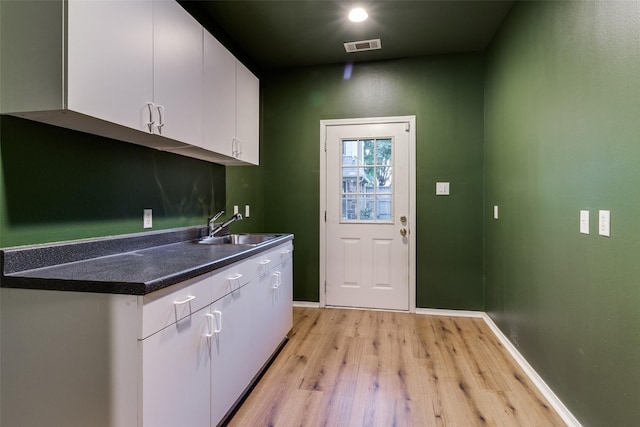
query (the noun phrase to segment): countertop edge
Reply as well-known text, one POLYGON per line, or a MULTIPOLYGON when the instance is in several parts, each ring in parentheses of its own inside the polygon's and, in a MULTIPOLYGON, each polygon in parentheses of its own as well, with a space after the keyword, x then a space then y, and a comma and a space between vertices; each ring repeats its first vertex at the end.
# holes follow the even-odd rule
MULTIPOLYGON (((295 235, 278 233, 278 237, 263 244, 248 247, 244 250, 231 256, 227 256, 184 269, 144 282, 133 281, 129 282, 102 280, 82 280, 40 277, 29 277, 29 271, 40 269, 39 265, 46 267, 56 266, 45 259, 40 259, 36 268, 5 272, 5 255, 11 251, 25 251, 34 250, 39 251, 39 255, 46 254, 52 254, 54 259, 59 259, 56 255, 56 250, 66 251, 70 250, 62 241, 51 245, 41 245, 30 247, 9 248, 0 250, 2 269, 2 276, 0 280, 0 288, 11 288, 115 294, 132 295, 146 295, 156 291, 227 266, 292 240, 295 235)), ((121 252, 114 251, 114 242, 109 239, 96 239, 100 243, 106 242, 109 249, 106 254, 92 258, 83 257, 69 262, 89 262, 101 258, 131 252, 132 248, 130 244, 124 244, 121 252)), ((200 232, 199 228, 189 227, 188 234, 192 239, 184 241, 167 242, 165 238, 160 238, 161 244, 156 246, 159 248, 165 245, 178 243, 195 244, 194 239, 200 232)), ((93 243, 93 240, 85 242, 69 242, 70 245, 93 243)), ((143 244, 144 249, 152 249, 155 247, 143 244)), ((136 234, 134 238, 139 239, 140 235, 136 234)), ((123 236, 115 239, 122 240, 123 236)), ((184 236, 183 232, 177 235, 184 236)), ((132 249, 137 250, 138 246, 132 249)), ((24 252, 21 257, 25 257, 24 252)))

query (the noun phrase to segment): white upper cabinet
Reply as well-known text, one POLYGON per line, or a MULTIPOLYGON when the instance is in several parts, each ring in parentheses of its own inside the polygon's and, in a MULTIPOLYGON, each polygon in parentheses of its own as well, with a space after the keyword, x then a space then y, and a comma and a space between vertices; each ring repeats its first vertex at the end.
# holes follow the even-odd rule
POLYGON ((163 136, 198 146, 202 145, 202 134, 203 112, 202 107, 203 65, 202 26, 174 0, 154 0, 153 38, 154 42, 153 56, 154 116, 154 133, 163 136))
POLYGON ((223 163, 230 164, 259 164, 259 80, 220 43, 212 36, 205 32, 204 41, 204 148, 214 151, 229 157, 223 163))
POLYGON ((239 145, 238 159, 253 164, 259 164, 259 79, 254 75, 241 63, 237 61, 236 66, 236 93, 237 97, 236 108, 236 133, 239 145))
POLYGON ((148 118, 147 103, 153 100, 153 2, 149 0, 123 2, 70 0, 67 4, 68 8, 67 64, 66 69, 68 86, 67 91, 66 109, 131 128, 148 131, 148 118))
POLYGON ((210 161, 229 164, 258 164, 258 127, 259 83, 257 78, 247 70, 174 0, 105 1, 101 0, 53 0, 49 1, 0 1, 2 24, 0 75, 2 90, 0 112, 210 161))
POLYGON ((224 46, 209 33, 204 34, 204 113, 205 117, 204 134, 204 148, 214 151, 229 157, 233 157, 233 143, 236 136, 236 89, 235 85, 236 59, 224 46))

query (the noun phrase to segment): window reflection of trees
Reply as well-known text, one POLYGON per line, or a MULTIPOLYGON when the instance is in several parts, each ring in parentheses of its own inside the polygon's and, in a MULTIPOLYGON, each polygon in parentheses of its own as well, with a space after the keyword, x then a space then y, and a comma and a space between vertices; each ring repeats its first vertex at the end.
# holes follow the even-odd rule
POLYGON ((349 221, 388 221, 392 220, 393 174, 392 138, 378 139, 342 140, 342 220, 349 221))

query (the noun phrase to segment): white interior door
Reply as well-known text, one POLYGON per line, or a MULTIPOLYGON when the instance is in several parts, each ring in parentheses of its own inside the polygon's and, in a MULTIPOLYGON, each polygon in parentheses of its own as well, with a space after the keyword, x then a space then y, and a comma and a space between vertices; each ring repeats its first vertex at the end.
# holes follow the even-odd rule
POLYGON ((326 161, 325 184, 326 197, 325 254, 325 305, 335 306, 403 310, 410 310, 410 212, 411 169, 410 164, 410 123, 406 122, 339 124, 326 126, 326 161))

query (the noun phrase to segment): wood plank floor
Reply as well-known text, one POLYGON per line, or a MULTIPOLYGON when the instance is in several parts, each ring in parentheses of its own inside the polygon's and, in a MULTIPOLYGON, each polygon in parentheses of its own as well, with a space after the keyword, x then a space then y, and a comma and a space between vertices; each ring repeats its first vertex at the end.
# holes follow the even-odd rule
POLYGON ((432 316, 392 312, 309 308, 294 308, 294 328, 288 343, 230 422, 228 426, 455 426, 565 426, 563 422, 507 352, 482 319, 432 316))

